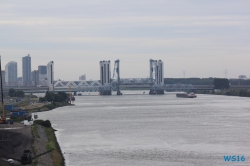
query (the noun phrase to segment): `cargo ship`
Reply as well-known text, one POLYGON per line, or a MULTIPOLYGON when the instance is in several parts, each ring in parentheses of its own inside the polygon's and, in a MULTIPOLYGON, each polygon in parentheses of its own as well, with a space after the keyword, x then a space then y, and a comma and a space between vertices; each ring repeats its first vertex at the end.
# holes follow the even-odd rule
POLYGON ((187 98, 195 98, 198 96, 192 92, 190 93, 178 93, 177 92, 176 97, 187 98))

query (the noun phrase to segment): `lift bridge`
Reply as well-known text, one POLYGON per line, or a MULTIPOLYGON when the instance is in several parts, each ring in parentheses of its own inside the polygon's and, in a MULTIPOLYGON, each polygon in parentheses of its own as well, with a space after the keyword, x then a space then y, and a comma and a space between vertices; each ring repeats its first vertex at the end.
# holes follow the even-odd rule
POLYGON ((164 84, 164 68, 163 61, 159 60, 154 60, 150 59, 150 69, 149 67, 150 74, 150 78, 130 78, 124 79, 120 78, 120 60, 116 60, 114 66, 113 75, 111 79, 110 61, 100 61, 100 80, 82 81, 54 81, 54 89, 57 91, 67 91, 69 87, 73 90, 71 91, 86 92, 99 91, 101 95, 111 95, 113 91, 117 91, 117 96, 122 94, 120 90, 120 85, 125 85, 149 86, 150 88, 149 94, 164 94, 164 91, 191 91, 195 88, 190 84, 164 84))

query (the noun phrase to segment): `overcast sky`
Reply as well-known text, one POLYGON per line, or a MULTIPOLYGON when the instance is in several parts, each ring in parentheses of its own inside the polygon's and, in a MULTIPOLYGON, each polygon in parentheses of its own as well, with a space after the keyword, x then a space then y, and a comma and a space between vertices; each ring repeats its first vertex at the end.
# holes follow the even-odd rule
POLYGON ((3 67, 10 61, 18 61, 18 76, 22 77, 22 57, 30 54, 32 61, 32 70, 36 70, 38 65, 46 65, 50 60, 55 62, 55 79, 70 80, 78 80, 79 75, 86 74, 88 79, 99 80, 99 60, 111 60, 112 72, 115 59, 120 59, 121 78, 145 78, 149 76, 149 59, 160 59, 164 61, 165 78, 169 77, 182 78, 184 69, 187 77, 225 77, 224 71, 228 70, 228 78, 235 78, 242 74, 250 78, 250 0, 244 0, 168 0, 81 0, 44 0, 40 1, 28 0, 0 0, 0 52, 3 67))

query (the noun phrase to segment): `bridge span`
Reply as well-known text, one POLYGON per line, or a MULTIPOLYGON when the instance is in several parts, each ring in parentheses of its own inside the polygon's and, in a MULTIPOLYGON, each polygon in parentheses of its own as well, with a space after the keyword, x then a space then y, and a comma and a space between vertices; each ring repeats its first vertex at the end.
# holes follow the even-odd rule
MULTIPOLYGON (((54 71, 53 62, 51 62, 51 67, 50 71, 51 77, 48 77, 48 87, 27 87, 29 88, 21 87, 15 87, 16 90, 22 90, 26 93, 44 93, 49 90, 49 91, 53 91, 57 92, 62 91, 66 92, 70 91, 77 92, 82 92, 99 91, 101 95, 111 95, 111 91, 117 91, 117 95, 122 95, 120 88, 120 86, 136 86, 149 87, 149 94, 164 94, 164 91, 183 91, 206 90, 213 90, 213 86, 194 86, 191 84, 164 84, 164 64, 162 60, 157 60, 149 59, 149 72, 150 78, 120 78, 120 60, 116 60, 114 64, 113 75, 111 79, 111 61, 103 61, 105 60, 99 62, 100 68, 100 80, 78 81, 63 81, 59 80, 54 82, 54 71)), ((6 93, 9 89, 4 89, 6 93)))
POLYGON ((120 88, 120 86, 144 86, 142 87, 149 86, 149 94, 164 94, 164 91, 183 91, 206 90, 213 90, 213 86, 194 86, 190 84, 164 84, 164 65, 163 61, 150 59, 149 62, 149 72, 150 78, 120 78, 120 60, 116 60, 114 65, 113 75, 111 79, 111 61, 100 61, 99 66, 100 64, 100 80, 78 81, 53 81, 54 75, 54 68, 52 63, 51 66, 51 77, 48 78, 48 82, 49 86, 47 87, 34 87, 26 88, 20 87, 14 88, 18 90, 22 90, 26 93, 44 93, 49 90, 49 91, 53 91, 57 92, 62 91, 66 91, 64 92, 70 91, 69 89, 74 92, 80 92, 99 91, 101 95, 111 95, 111 91, 117 91, 117 95, 122 95, 120 88))

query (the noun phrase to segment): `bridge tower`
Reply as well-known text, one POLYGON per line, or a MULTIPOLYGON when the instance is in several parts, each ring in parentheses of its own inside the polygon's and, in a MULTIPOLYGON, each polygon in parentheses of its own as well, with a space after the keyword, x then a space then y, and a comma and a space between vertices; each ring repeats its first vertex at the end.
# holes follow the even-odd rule
POLYGON ((101 85, 102 85, 99 90, 100 91, 100 95, 111 95, 111 80, 110 75, 111 77, 110 66, 110 61, 106 61, 102 60, 104 61, 100 61, 100 77, 101 85))
POLYGON ((121 91, 120 90, 120 86, 119 88, 120 84, 120 61, 119 59, 115 61, 114 69, 113 74, 113 80, 117 79, 115 80, 117 81, 112 82, 112 87, 115 87, 116 92, 117 90, 117 95, 122 95, 121 91))
POLYGON ((164 65, 163 61, 159 60, 158 61, 156 60, 150 59, 150 76, 151 88, 149 94, 164 94, 164 65))

